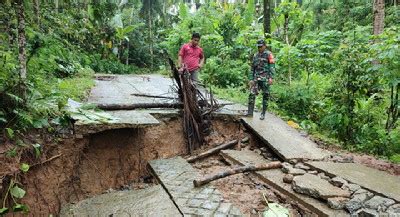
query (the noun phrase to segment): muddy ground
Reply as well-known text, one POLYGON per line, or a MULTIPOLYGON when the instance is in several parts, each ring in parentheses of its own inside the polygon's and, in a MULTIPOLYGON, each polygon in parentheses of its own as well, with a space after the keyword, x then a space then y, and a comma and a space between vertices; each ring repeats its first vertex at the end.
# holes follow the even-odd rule
MULTIPOLYGON (((147 161, 160 158, 166 158, 178 155, 188 157, 182 131, 182 121, 179 117, 159 118, 161 125, 140 129, 126 129, 112 130, 86 136, 77 140, 69 130, 59 134, 37 131, 31 133, 22 140, 26 144, 42 144, 43 148, 41 156, 36 157, 33 149, 30 145, 20 148, 18 157, 9 157, 5 156, 15 146, 9 141, 1 141, 5 144, 0 146, 0 161, 2 165, 0 169, 0 194, 3 199, 10 179, 16 180, 19 185, 26 190, 26 195, 20 202, 29 206, 31 210, 30 214, 35 216, 53 214, 58 214, 63 205, 75 202, 96 195, 116 190, 136 189, 145 188, 155 182, 146 168, 147 161), (31 167, 27 174, 23 174, 19 169, 20 163, 28 163, 31 167)), ((255 177, 250 174, 246 173, 224 178, 213 182, 223 195, 225 200, 232 202, 246 215, 258 215, 265 209, 266 203, 263 194, 269 202, 276 202, 288 208, 294 216, 299 216, 311 214, 302 207, 296 204, 291 204, 287 199, 255 177)), ((222 143, 249 136, 250 142, 235 146, 235 149, 249 149, 261 154, 270 160, 277 160, 276 156, 261 143, 258 139, 247 132, 238 121, 228 118, 213 120, 213 131, 206 139, 206 144, 199 150, 195 151, 194 155, 222 143)), ((201 174, 208 174, 216 172, 232 167, 217 155, 191 164, 199 170, 201 174)), ((355 154, 345 153, 352 156, 354 161, 398 175, 400 174, 399 166, 368 156, 359 157, 355 154)), ((6 203, 11 204, 11 198, 6 203)))

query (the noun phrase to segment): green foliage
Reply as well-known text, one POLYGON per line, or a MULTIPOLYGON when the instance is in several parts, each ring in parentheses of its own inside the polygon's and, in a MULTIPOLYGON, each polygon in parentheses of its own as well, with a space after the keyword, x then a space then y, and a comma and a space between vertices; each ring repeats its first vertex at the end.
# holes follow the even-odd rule
MULTIPOLYGON (((272 99, 270 109, 299 123, 302 128, 315 133, 326 139, 342 143, 346 148, 390 157, 400 153, 398 117, 393 113, 388 127, 388 110, 391 105, 399 105, 390 94, 392 89, 396 90, 400 78, 398 21, 398 14, 395 7, 386 7, 385 32, 378 37, 371 36, 372 4, 341 1, 334 3, 322 3, 310 1, 302 5, 310 9, 301 8, 295 3, 284 1, 275 10, 273 16, 271 45, 277 62, 276 67, 275 83, 272 88, 272 99), (288 18, 288 41, 284 34, 285 14, 288 18)), ((263 34, 261 24, 255 21, 254 5, 248 5, 243 10, 240 6, 209 4, 194 14, 188 14, 186 6, 181 8, 180 21, 170 30, 166 30, 166 39, 161 46, 175 57, 181 45, 189 40, 191 32, 198 31, 202 34, 201 45, 206 55, 206 63, 201 73, 201 77, 205 83, 213 85, 216 92, 220 97, 229 98, 237 102, 247 103, 246 75, 249 69, 249 59, 256 50, 254 44, 263 34)), ((259 98, 256 105, 260 102, 259 98)))
POLYGON ((23 163, 20 165, 20 170, 25 173, 28 172, 29 168, 30 168, 29 164, 23 163))

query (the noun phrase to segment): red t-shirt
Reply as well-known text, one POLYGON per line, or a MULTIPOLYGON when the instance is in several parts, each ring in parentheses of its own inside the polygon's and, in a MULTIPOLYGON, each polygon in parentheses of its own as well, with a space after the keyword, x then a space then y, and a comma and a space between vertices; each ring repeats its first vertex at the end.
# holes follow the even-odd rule
POLYGON ((193 71, 199 68, 199 63, 201 58, 202 60, 203 56, 203 49, 198 46, 193 47, 190 42, 182 46, 179 52, 179 54, 182 58, 182 62, 186 67, 189 71, 193 71))

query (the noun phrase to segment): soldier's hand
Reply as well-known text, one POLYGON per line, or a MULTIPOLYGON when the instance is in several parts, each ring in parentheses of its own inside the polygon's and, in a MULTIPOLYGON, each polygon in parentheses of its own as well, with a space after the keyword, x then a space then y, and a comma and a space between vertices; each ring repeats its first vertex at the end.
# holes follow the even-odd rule
POLYGON ((271 85, 273 84, 273 79, 271 78, 268 79, 268 84, 271 85))

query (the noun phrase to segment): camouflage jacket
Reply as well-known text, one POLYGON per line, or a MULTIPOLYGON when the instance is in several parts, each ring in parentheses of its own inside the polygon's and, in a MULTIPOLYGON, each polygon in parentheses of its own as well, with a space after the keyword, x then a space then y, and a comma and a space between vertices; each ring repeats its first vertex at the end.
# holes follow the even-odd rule
POLYGON ((248 76, 249 80, 260 80, 265 81, 269 78, 273 78, 273 76, 275 72, 275 63, 273 55, 270 51, 266 50, 264 52, 260 53, 256 53, 253 57, 250 74, 249 72, 248 76))

